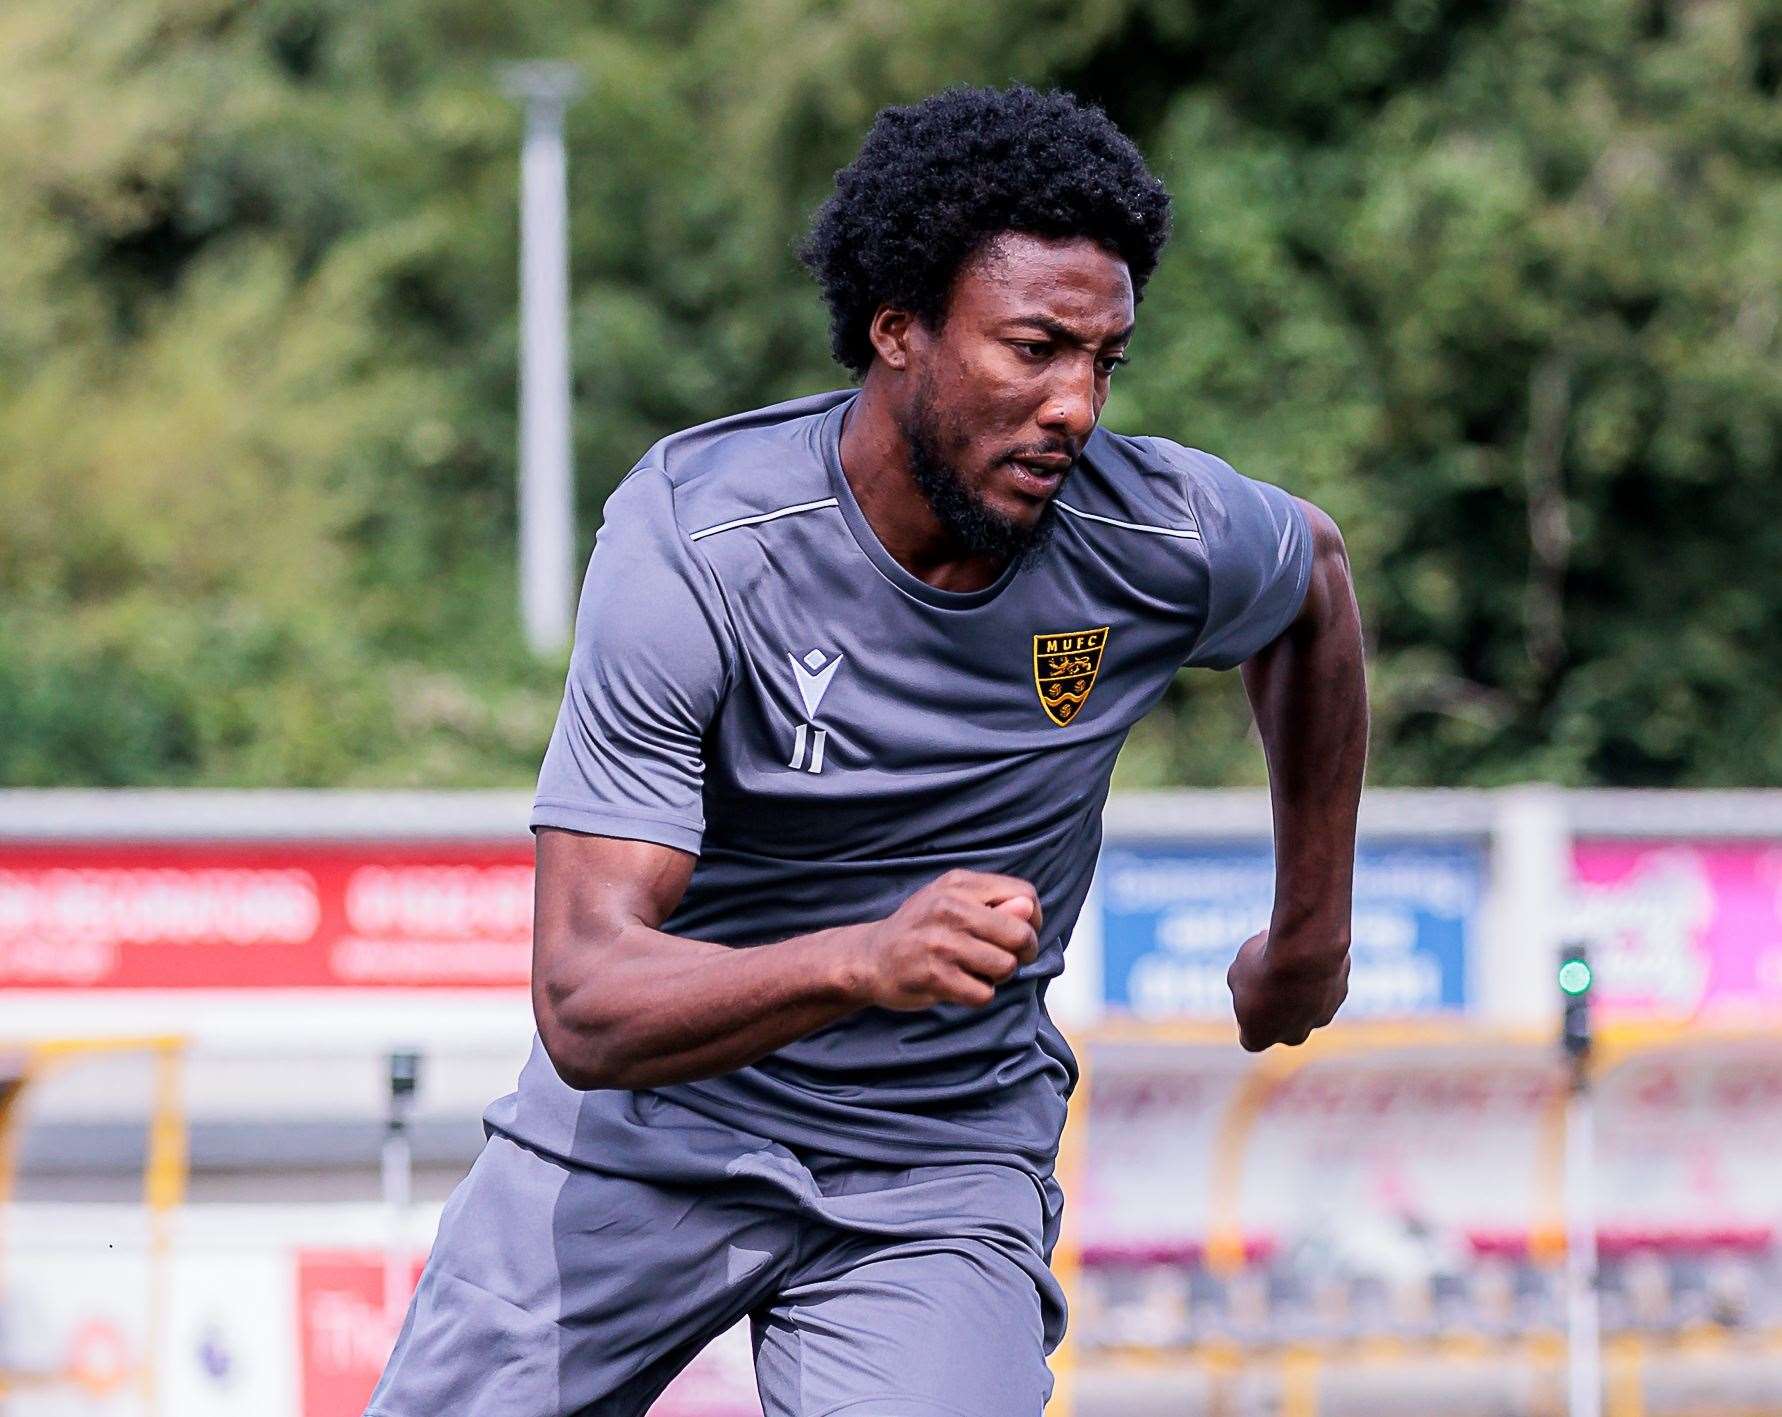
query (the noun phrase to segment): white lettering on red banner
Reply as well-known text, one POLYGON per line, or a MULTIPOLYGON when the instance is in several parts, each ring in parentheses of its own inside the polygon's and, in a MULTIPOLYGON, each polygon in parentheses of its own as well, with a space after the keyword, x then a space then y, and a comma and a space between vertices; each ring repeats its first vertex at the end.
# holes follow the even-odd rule
POLYGON ((301 988, 335 986, 518 987, 528 980, 532 906, 532 853, 524 846, 326 845, 296 843, 280 846, 41 846, 0 848, 0 988, 301 988))

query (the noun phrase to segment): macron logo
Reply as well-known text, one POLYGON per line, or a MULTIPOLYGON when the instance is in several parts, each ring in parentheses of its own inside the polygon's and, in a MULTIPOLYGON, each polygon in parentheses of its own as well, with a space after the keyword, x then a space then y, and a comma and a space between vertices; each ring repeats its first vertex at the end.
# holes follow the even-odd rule
POLYGON ((831 657, 813 648, 800 659, 788 652, 799 690, 808 717, 814 720, 825 695, 843 656, 837 654, 831 657))

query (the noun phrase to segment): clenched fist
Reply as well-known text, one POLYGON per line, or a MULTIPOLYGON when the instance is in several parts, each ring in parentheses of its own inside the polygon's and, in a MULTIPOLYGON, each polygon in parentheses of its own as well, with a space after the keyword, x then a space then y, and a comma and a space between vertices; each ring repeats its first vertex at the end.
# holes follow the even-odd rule
POLYGON ((1327 949, 1309 957, 1298 952, 1269 951, 1269 932, 1265 930, 1245 941, 1227 972, 1242 1048, 1255 1053, 1277 1043, 1294 1046, 1304 1043, 1312 1031, 1331 1022, 1347 995, 1350 965, 1347 950, 1327 949))
POLYGON ((994 997, 995 987, 1037 956, 1042 912, 1032 884, 1015 877, 954 869, 915 892, 891 916, 849 933, 850 971, 858 981, 863 1003, 894 1010, 917 1010, 947 1002, 981 1008, 994 997))

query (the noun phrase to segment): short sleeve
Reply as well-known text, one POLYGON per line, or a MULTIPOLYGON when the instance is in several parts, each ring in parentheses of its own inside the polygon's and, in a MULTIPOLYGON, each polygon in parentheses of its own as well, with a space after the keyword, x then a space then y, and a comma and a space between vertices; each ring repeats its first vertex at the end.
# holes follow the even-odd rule
POLYGON ((675 520, 670 482, 658 468, 647 465, 634 471, 608 499, 580 598, 572 657, 562 704, 540 773, 531 824, 647 841, 698 853, 703 833, 704 736, 725 694, 729 676, 729 629, 715 585, 675 520))
POLYGON ((1226 670, 1244 661, 1276 639, 1297 616, 1305 598, 1313 557, 1312 539, 1304 510, 1294 497, 1276 486, 1244 477, 1221 460, 1201 454, 1190 481, 1189 496, 1209 566, 1207 617, 1186 662, 1192 666, 1226 670))

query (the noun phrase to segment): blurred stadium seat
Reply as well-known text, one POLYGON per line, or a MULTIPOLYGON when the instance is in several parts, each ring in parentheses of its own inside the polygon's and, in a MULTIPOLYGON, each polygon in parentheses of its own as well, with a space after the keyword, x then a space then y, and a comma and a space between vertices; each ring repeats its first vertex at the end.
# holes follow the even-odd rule
MULTIPOLYGON (((1060 1164, 1069 1199, 1057 1265, 1074 1305, 1052 1411, 1084 1417, 1560 1413, 1565 1349, 1564 1068, 1558 1044, 1557 944, 1586 936, 1597 966, 1596 1199, 1607 1417, 1720 1417, 1769 1411, 1782 1374, 1782 1034, 1778 1030, 1782 805, 1762 794, 1373 793, 1357 879, 1356 994, 1342 1021, 1303 1048, 1249 1056, 1235 1046, 1221 993, 1231 942, 1267 910, 1267 803, 1251 793, 1129 795, 1110 803, 1101 873, 1052 999, 1084 1065, 1060 1164)), ((8 1416, 354 1417, 375 1378, 442 1201, 481 1146, 480 1109, 512 1084, 532 1029, 525 980, 530 860, 519 794, 102 794, 0 793, 0 1050, 11 1060, 6 1153, 16 1174, 0 1244, 0 1350, 8 1416), (413 1204, 382 1199, 390 1052, 419 1053, 419 1090, 406 1125, 413 1204)), ((739 1417, 753 1410, 747 1341, 731 1334, 658 1402, 658 1417, 739 1417)))

